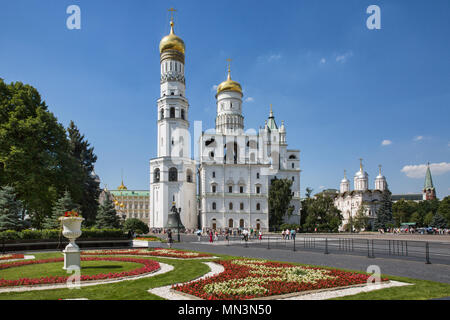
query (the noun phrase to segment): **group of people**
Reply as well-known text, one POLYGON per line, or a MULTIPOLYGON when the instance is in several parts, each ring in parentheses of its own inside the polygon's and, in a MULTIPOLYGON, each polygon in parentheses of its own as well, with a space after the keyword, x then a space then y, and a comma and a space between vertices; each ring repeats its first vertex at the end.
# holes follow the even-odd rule
POLYGON ((294 229, 291 230, 287 229, 285 231, 284 229, 281 233, 283 240, 287 240, 292 239, 290 240, 295 240, 296 235, 297 231, 294 229))
MULTIPOLYGON (((208 235, 210 244, 214 242, 214 241, 218 241, 220 236, 224 237, 225 242, 229 240, 231 236, 235 236, 237 235, 242 236, 242 240, 247 241, 251 238, 256 239, 262 240, 262 230, 254 230, 252 227, 250 230, 246 229, 232 230, 228 229, 224 230, 216 230, 210 229, 206 230, 206 234, 208 235)), ((200 243, 203 232, 201 230, 197 230, 196 234, 200 243)))

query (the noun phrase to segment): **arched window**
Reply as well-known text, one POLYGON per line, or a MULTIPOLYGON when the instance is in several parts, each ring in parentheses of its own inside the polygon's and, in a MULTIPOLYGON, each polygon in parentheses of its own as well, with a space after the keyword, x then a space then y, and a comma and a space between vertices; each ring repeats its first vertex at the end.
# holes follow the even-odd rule
POLYGON ((160 182, 160 169, 158 168, 157 167, 154 171, 154 175, 153 180, 155 181, 153 181, 154 183, 159 182, 160 182))
POLYGON ((295 168, 295 164, 293 162, 292 164, 292 168, 295 168))
POLYGON ((257 203, 256 206, 256 210, 259 211, 261 210, 261 206, 260 203, 257 203))
POLYGON ((186 173, 186 180, 188 183, 192 183, 193 181, 192 172, 189 168, 186 173))
POLYGON ((291 155, 290 154, 289 159, 296 159, 296 156, 295 155, 291 155))
POLYGON ((232 227, 234 226, 233 219, 229 219, 228 223, 228 227, 230 228, 234 228, 232 227))
POLYGON ((216 202, 213 202, 212 205, 212 210, 216 210, 216 202))
POLYGON ((175 109, 176 108, 172 107, 170 109, 170 118, 175 118, 175 109))
POLYGON ((241 202, 240 205, 240 210, 244 210, 244 203, 241 202))
POLYGON ((178 179, 178 173, 177 169, 173 167, 169 169, 169 181, 174 182, 172 181, 177 181, 178 179))
POLYGON ((185 111, 183 108, 181 111, 181 117, 184 121, 185 119, 185 111))
POLYGON ((240 224, 240 228, 244 228, 245 225, 244 220, 245 219, 240 219, 239 226, 240 224))
POLYGON ((164 119, 164 109, 161 109, 160 112, 160 118, 161 120, 164 119))
POLYGON ((233 204, 231 201, 229 204, 229 210, 233 210, 233 204))

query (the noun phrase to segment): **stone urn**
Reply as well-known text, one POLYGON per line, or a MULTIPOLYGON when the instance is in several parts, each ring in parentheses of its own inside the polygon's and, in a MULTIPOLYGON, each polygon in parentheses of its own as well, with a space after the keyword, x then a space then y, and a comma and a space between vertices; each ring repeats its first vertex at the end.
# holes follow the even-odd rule
POLYGON ((81 217, 62 217, 58 219, 61 221, 63 229, 62 233, 65 238, 69 239, 69 243, 63 251, 64 259, 64 265, 63 269, 68 269, 68 267, 73 266, 80 267, 80 250, 78 246, 75 242, 76 239, 82 235, 81 224, 85 219, 81 217))

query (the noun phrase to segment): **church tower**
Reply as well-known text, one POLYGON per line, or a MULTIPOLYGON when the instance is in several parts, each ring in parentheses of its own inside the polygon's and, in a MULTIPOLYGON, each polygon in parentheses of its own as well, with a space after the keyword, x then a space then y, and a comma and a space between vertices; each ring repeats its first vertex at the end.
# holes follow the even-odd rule
POLYGON ((363 170, 362 159, 360 159, 360 170, 355 174, 354 181, 354 187, 355 191, 367 191, 368 189, 368 173, 363 170))
POLYGON ((382 165, 379 165, 379 175, 376 177, 375 182, 375 190, 383 191, 387 190, 387 185, 386 178, 382 175, 381 170, 382 165))
POLYGON ((346 174, 346 170, 344 170, 344 177, 341 181, 340 186, 340 193, 342 194, 350 191, 350 182, 347 178, 346 174))
POLYGON ((431 172, 429 163, 428 162, 427 168, 424 186, 423 193, 423 200, 432 200, 436 199, 436 192, 433 184, 431 172))
MULTIPOLYGON (((186 228, 196 228, 197 223, 196 200, 196 173, 195 162, 190 157, 190 142, 188 114, 189 105, 185 93, 185 79, 184 75, 185 59, 185 45, 182 39, 175 34, 173 16, 170 22, 170 33, 161 40, 159 45, 160 57, 160 97, 157 102, 157 158, 150 160, 150 228, 162 228, 166 226, 168 213, 173 205, 181 209, 181 221, 186 228)), ((175 9, 169 9, 173 13, 175 9)))
MULTIPOLYGON (((228 134, 239 134, 243 132, 244 126, 244 118, 242 115, 242 99, 243 95, 241 86, 238 82, 231 80, 231 75, 230 64, 228 67, 228 73, 227 80, 221 83, 217 88, 216 101, 217 105, 216 128, 216 133, 228 134)), ((232 60, 228 59, 229 63, 232 60)))

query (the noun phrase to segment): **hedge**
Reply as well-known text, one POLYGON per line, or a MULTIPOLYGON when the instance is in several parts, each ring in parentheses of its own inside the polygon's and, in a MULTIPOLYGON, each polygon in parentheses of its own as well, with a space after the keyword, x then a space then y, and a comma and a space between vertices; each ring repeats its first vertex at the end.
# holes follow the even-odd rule
MULTIPOLYGON (((4 241, 11 240, 40 240, 59 239, 60 235, 60 230, 28 230, 18 231, 8 230, 6 231, 0 232, 0 240, 4 241)), ((97 229, 93 228, 91 229, 82 229, 82 236, 78 239, 107 238, 127 238, 127 234, 120 229, 97 229)), ((62 235, 60 236, 65 239, 62 235)))

